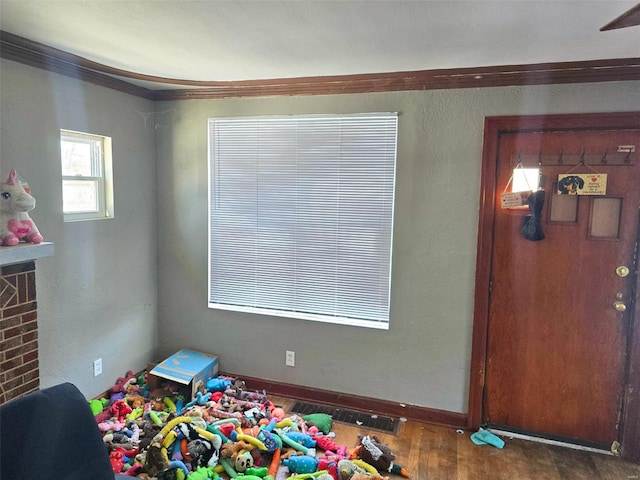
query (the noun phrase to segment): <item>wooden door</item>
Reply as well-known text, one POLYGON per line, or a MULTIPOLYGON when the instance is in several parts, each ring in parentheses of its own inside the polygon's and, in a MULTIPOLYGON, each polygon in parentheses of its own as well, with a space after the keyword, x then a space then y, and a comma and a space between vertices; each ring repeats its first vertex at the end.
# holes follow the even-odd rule
POLYGON ((499 194, 495 196, 491 258, 483 422, 493 427, 590 445, 608 447, 620 439, 620 427, 627 374, 627 358, 634 292, 634 250, 637 239, 640 201, 640 128, 627 130, 571 129, 502 132, 498 140, 496 185, 498 192, 506 186, 519 158, 524 168, 540 166, 547 179, 541 223, 545 238, 539 241, 528 241, 521 233, 523 217, 528 211, 501 208, 499 194), (556 194, 558 174, 607 174, 606 195, 589 196, 556 194))

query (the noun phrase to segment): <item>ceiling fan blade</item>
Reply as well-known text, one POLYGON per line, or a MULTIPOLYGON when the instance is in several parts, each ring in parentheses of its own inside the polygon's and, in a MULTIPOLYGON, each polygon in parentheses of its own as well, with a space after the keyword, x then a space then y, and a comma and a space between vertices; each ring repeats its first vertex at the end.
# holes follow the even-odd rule
POLYGON ((636 5, 601 28, 600 27, 600 31, 604 31, 634 26, 640 25, 640 4, 636 5))

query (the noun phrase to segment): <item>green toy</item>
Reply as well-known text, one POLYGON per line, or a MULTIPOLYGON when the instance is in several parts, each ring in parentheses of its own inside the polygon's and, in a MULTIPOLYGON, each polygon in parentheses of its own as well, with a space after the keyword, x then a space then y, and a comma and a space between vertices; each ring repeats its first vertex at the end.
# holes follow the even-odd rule
POLYGON ((101 400, 94 399, 88 401, 89 405, 90 408, 94 416, 96 416, 102 412, 104 408, 104 406, 101 400))
POLYGON ((246 469, 245 474, 248 475, 257 476, 263 478, 267 475, 268 471, 268 467, 257 468, 255 467, 251 467, 246 469))
POLYGON ((218 478, 218 474, 215 471, 213 467, 199 467, 194 471, 187 476, 187 480, 214 480, 218 478))
POLYGON ((331 415, 320 413, 316 413, 314 414, 310 414, 302 417, 304 421, 310 423, 314 425, 321 431, 326 435, 326 434, 330 433, 332 426, 332 419, 331 415))

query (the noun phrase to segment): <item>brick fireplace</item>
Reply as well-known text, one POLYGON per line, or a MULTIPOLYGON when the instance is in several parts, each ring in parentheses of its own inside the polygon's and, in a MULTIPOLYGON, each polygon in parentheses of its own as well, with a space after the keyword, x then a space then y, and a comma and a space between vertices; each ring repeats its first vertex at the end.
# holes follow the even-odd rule
POLYGON ((0 284, 0 404, 4 402, 39 389, 39 381, 38 339, 36 294, 35 281, 35 262, 31 261, 23 263, 1 267, 0 284))
POLYGON ((38 326, 36 294, 36 281, 35 258, 53 254, 53 244, 44 244, 36 246, 10 247, 1 247, 0 286, 0 404, 39 389, 38 326))

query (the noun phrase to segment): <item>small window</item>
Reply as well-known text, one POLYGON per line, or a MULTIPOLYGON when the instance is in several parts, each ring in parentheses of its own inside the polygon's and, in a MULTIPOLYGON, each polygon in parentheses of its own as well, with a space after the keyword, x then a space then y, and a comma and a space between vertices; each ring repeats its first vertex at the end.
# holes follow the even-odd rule
POLYGON ((538 189, 540 177, 540 168, 515 168, 513 172, 513 179, 512 192, 537 191, 538 189))
POLYGON ((113 218, 113 194, 112 181, 111 138, 103 136, 65 130, 61 130, 61 154, 63 201, 63 211, 65 221, 78 221, 108 218, 113 218))

